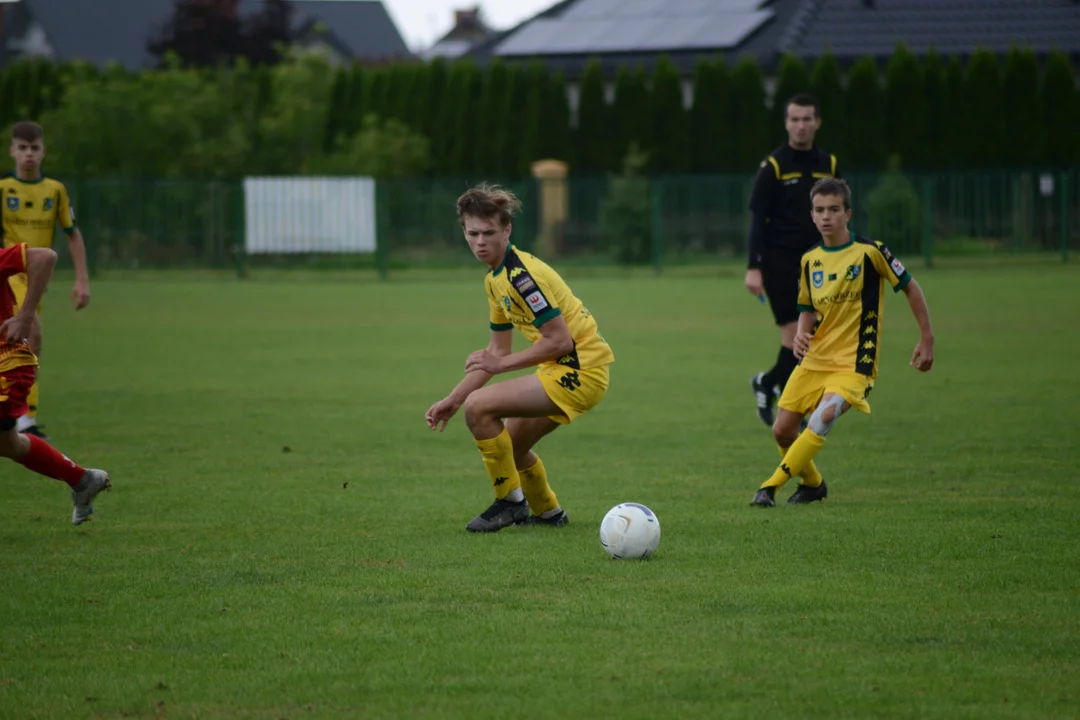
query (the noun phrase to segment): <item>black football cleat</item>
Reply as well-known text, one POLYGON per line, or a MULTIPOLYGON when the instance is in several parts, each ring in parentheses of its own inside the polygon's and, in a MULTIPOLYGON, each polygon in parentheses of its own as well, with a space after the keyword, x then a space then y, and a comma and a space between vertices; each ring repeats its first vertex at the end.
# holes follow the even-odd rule
POLYGON ((774 487, 765 487, 758 490, 750 504, 756 507, 775 507, 775 502, 774 498, 776 488, 774 487))
POLYGON ((535 526, 563 527, 569 524, 569 515, 564 511, 560 511, 557 515, 547 518, 537 515, 530 514, 525 523, 526 525, 535 526))
POLYGON ((809 487, 800 483, 796 490, 788 500, 786 504, 807 504, 813 502, 825 500, 828 495, 828 491, 826 483, 823 479, 821 485, 817 487, 809 487))
POLYGON ((503 499, 498 499, 490 507, 467 524, 466 529, 471 532, 496 532, 506 527, 523 523, 527 521, 530 514, 527 501, 514 502, 503 499))
POLYGON ((751 379, 751 386, 755 396, 757 417, 767 426, 771 428, 775 420, 774 407, 777 397, 776 388, 767 386, 764 380, 765 373, 761 372, 751 379))

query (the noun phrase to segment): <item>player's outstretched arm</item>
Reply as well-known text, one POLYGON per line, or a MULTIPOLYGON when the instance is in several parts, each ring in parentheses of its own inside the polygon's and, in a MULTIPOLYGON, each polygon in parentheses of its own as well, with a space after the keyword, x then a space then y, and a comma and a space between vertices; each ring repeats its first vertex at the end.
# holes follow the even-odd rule
POLYGON ((22 341, 28 338, 36 318, 36 310, 47 287, 57 260, 56 252, 47 248, 26 248, 26 273, 28 280, 28 288, 19 313, 6 321, 0 328, 0 336, 13 341, 22 341))
POLYGON ((90 301, 90 288, 86 248, 81 231, 76 227, 69 238, 69 250, 73 263, 76 275, 75 284, 72 291, 71 298, 75 310, 80 310, 86 307, 90 301))
POLYGON ((517 353, 499 357, 493 357, 485 350, 478 351, 470 356, 466 363, 466 371, 482 370, 494 374, 510 372, 538 365, 543 362, 557 359, 572 352, 574 348, 574 341, 565 320, 560 314, 545 322, 538 328, 542 337, 528 348, 517 353))
POLYGON ((794 344, 794 354, 799 360, 803 359, 809 350, 814 328, 817 322, 817 313, 812 311, 810 312, 800 312, 794 344))
MULTIPOLYGON (((430 429, 444 430, 448 422, 458 410, 471 393, 483 387, 491 378, 494 374, 481 370, 470 371, 447 397, 433 405, 426 414, 426 421, 430 429)), ((500 358, 508 355, 512 352, 513 330, 497 331, 493 330, 488 347, 483 351, 494 357, 500 358)))
POLYGON ((922 290, 918 283, 913 278, 903 289, 906 295, 913 314, 919 326, 921 338, 916 346, 909 364, 921 372, 926 372, 931 369, 934 359, 934 338, 928 306, 922 290))

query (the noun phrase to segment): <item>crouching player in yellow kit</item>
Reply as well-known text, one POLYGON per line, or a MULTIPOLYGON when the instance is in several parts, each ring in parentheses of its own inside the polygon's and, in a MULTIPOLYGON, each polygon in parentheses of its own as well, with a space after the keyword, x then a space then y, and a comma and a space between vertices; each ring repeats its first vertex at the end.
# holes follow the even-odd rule
POLYGON ((800 314, 794 350, 801 362, 783 390, 773 431, 784 459, 753 497, 752 506, 773 507, 775 491, 793 477, 800 476, 802 480, 787 504, 801 504, 825 499, 829 490, 813 461, 837 419, 852 407, 869 414, 868 398, 878 371, 885 282, 896 291, 904 291, 921 334, 909 364, 920 372, 930 371, 934 358, 934 340, 927 304, 921 288, 884 244, 859 237, 847 229, 851 216, 851 192, 845 181, 828 177, 817 182, 811 192, 812 217, 824 241, 803 255, 798 301, 800 314), (799 434, 800 424, 806 413, 811 413, 807 429, 799 434))
MULTIPOLYGON (((19 122, 13 127, 10 153, 15 163, 15 172, 0 178, 0 214, 4 248, 26 243, 30 248, 51 248, 57 223, 69 238, 69 248, 77 278, 70 297, 74 308, 79 311, 90 303, 90 292, 84 240, 76 225, 68 194, 63 183, 42 174, 41 166, 45 156, 44 132, 40 126, 32 122, 19 122)), ((28 398, 29 411, 18 420, 17 431, 46 438, 37 427, 38 384, 35 379, 28 398)), ((28 286, 26 273, 11 276, 9 282, 18 308, 24 302, 28 286)), ((42 351, 42 333, 38 306, 33 329, 28 338, 31 351, 40 359, 42 351)))
POLYGON ((458 217, 473 255, 491 268, 484 281, 490 310, 491 339, 487 348, 470 354, 465 363, 466 376, 448 396, 430 407, 425 417, 429 428, 441 430, 463 404, 467 424, 482 455, 497 500, 467 525, 467 531, 490 533, 515 524, 567 525, 569 519, 548 483, 544 465, 532 449, 540 439, 595 407, 607 392, 612 351, 598 333, 595 319, 552 267, 510 244, 511 218, 521 206, 515 195, 496 186, 481 185, 466 192, 457 202, 458 217), (537 372, 484 387, 494 375, 536 366, 537 372), (515 327, 531 342, 530 348, 512 354, 512 336, 515 327))

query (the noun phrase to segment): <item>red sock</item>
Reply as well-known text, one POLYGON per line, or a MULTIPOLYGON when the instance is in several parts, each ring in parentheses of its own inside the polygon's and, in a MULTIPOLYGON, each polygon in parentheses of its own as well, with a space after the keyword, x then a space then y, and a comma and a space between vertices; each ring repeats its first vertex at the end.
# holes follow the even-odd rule
POLYGON ((15 461, 36 473, 64 482, 73 488, 77 486, 85 475, 85 470, 73 462, 42 439, 32 435, 23 435, 31 441, 30 451, 22 458, 15 461))

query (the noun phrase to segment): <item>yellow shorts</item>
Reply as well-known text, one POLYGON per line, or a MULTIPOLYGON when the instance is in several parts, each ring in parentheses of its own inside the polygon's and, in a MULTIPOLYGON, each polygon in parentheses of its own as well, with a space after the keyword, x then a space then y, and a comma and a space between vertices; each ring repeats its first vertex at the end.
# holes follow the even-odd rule
POLYGON ((578 417, 595 407, 605 397, 609 383, 609 365, 583 370, 577 370, 557 365, 541 365, 535 374, 541 382, 549 398, 563 411, 563 415, 553 415, 549 418, 560 424, 568 424, 578 417))
POLYGON ((874 385, 874 380, 867 376, 853 372, 837 372, 806 370, 800 366, 795 369, 786 384, 778 404, 780 408, 803 415, 812 412, 817 406, 824 394, 838 394, 852 407, 867 414, 871 414, 871 408, 866 399, 874 385))
MULTIPOLYGON (((15 306, 12 310, 17 313, 22 304, 28 290, 28 279, 26 273, 21 273, 10 276, 8 283, 15 297, 15 306)), ((40 316, 43 308, 43 299, 38 305, 37 311, 40 316)))

